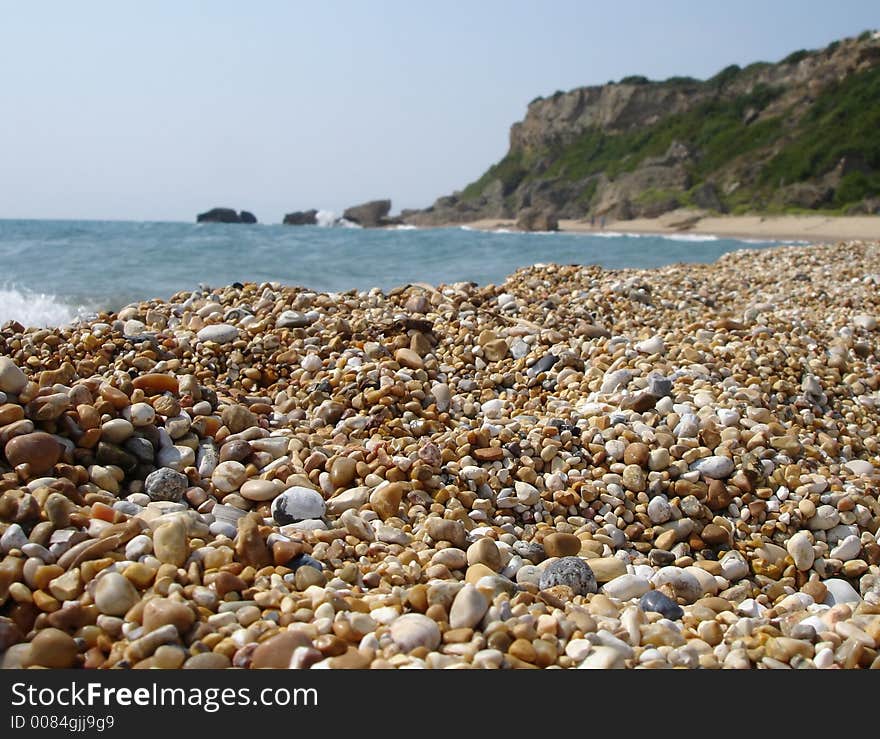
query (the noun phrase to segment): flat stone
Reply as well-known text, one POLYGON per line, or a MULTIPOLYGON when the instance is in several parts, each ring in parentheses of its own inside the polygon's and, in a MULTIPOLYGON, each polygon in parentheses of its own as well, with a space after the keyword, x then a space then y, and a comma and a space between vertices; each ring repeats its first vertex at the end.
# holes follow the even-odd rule
POLYGON ((690 468, 700 472, 702 476, 715 479, 723 479, 729 477, 736 468, 732 459, 728 457, 715 455, 703 458, 691 464, 690 468))
POLYGON ((239 493, 245 499, 257 502, 262 502, 272 500, 283 490, 282 485, 271 480, 251 479, 246 481, 240 486, 239 493))
POLYGON ((239 337, 239 332, 238 328, 229 324, 222 323, 207 326, 198 331, 196 337, 199 341, 206 342, 212 342, 218 344, 226 344, 234 341, 239 337))
POLYGON ((634 598, 639 597, 651 590, 651 586, 648 578, 633 574, 624 574, 607 582, 603 586, 603 592, 610 597, 625 601, 634 598))

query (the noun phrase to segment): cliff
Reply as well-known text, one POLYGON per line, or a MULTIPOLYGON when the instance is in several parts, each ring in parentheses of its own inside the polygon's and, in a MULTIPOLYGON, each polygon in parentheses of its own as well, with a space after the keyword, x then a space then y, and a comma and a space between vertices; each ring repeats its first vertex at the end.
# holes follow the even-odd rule
POLYGON ((637 76, 600 86, 583 87, 531 101, 524 119, 511 127, 509 149, 505 157, 463 190, 441 198, 426 210, 404 211, 403 221, 420 226, 492 218, 514 218, 525 208, 538 208, 558 218, 581 218, 596 214, 618 218, 651 217, 684 206, 719 212, 779 212, 806 209, 856 213, 875 212, 880 203, 880 33, 866 32, 857 38, 838 41, 821 50, 795 52, 779 62, 727 67, 708 81, 676 77, 660 82, 637 76))

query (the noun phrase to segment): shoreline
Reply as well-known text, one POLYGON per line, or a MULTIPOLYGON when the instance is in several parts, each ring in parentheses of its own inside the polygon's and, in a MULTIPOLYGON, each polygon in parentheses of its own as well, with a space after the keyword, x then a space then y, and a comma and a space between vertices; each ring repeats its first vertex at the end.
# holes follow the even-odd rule
MULTIPOLYGON (((600 228, 598 219, 593 227, 587 219, 560 219, 558 232, 586 234, 614 233, 648 235, 663 235, 714 236, 720 238, 804 241, 810 243, 844 240, 880 241, 880 216, 769 215, 727 216, 708 216, 692 211, 674 211, 655 218, 645 218, 629 220, 609 220, 600 228)), ((514 219, 483 219, 472 222, 443 224, 436 227, 454 227, 467 226, 474 229, 492 231, 500 229, 518 230, 514 219)))

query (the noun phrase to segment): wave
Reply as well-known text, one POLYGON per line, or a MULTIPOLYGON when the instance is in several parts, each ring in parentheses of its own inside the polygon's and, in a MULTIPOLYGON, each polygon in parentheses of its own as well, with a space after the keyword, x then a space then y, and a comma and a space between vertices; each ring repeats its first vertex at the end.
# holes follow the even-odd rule
POLYGON ((66 303, 54 295, 24 290, 10 286, 0 287, 0 324, 13 319, 26 327, 52 327, 70 324, 87 316, 91 312, 86 306, 74 306, 66 303))
POLYGON ((706 234, 657 234, 658 237, 666 240, 692 242, 696 243, 711 242, 720 240, 718 236, 706 234))
POLYGON ((409 231, 414 230, 418 230, 417 226, 409 224, 399 224, 394 227, 395 230, 409 231))
POLYGON ((337 219, 337 216, 335 212, 328 210, 318 210, 315 216, 317 226, 326 227, 330 227, 334 225, 337 219))

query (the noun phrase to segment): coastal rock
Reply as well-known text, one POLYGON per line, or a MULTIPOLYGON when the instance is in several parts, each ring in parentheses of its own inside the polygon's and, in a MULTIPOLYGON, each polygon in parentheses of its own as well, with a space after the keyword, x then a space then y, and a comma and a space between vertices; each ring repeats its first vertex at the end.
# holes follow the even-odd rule
POLYGON ((371 201, 355 206, 346 209, 343 214, 344 219, 366 228, 378 227, 384 225, 384 221, 391 209, 391 201, 387 199, 383 200, 379 200, 371 201))
POLYGON ((241 218, 234 209, 221 207, 216 207, 212 209, 199 214, 196 219, 198 223, 241 223, 241 218))
POLYGON ((557 231, 559 227, 557 218, 552 210, 535 207, 523 209, 518 215, 516 223, 517 228, 523 231, 538 231, 542 232, 557 231))
POLYGON ((255 224, 258 222, 256 217, 251 211, 242 210, 239 214, 239 219, 240 223, 247 224, 255 224))
POLYGON ((317 209, 311 209, 306 211, 295 211, 284 215, 283 222, 284 225, 298 226, 309 225, 317 225, 317 209))

